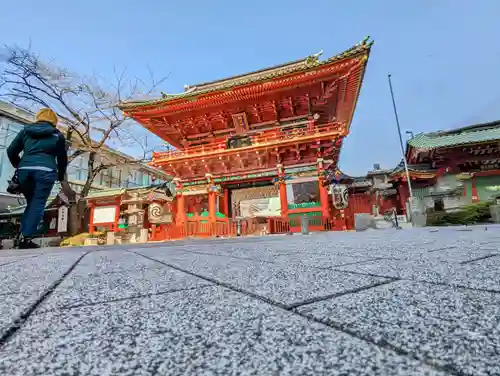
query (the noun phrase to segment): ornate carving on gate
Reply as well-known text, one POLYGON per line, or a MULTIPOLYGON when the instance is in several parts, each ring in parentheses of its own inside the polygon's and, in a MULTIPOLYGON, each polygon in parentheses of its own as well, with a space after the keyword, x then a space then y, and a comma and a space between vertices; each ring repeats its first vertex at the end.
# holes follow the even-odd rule
POLYGON ((332 187, 332 189, 333 203, 335 208, 338 209, 344 209, 348 207, 348 200, 349 198, 348 189, 346 185, 336 185, 332 187))
POLYGON ((167 212, 164 207, 157 203, 151 203, 148 208, 148 218, 149 222, 154 224, 165 223, 171 223, 172 221, 172 217, 171 213, 167 212))

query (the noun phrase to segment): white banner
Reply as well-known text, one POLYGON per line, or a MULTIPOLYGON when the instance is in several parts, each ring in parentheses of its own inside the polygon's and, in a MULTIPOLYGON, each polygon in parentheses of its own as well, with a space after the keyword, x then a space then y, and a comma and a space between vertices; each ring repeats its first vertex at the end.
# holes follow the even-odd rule
POLYGON ((109 206, 95 207, 93 213, 93 217, 92 222, 93 224, 108 223, 113 223, 115 222, 117 206, 113 205, 114 206, 109 206))
POLYGON ((279 197, 267 197, 269 198, 252 199, 248 200, 244 200, 240 202, 240 213, 241 217, 247 218, 264 217, 273 217, 281 215, 281 206, 279 197))
POLYGON ((64 205, 63 205, 59 207, 58 211, 57 232, 61 233, 69 231, 68 230, 68 207, 64 205))

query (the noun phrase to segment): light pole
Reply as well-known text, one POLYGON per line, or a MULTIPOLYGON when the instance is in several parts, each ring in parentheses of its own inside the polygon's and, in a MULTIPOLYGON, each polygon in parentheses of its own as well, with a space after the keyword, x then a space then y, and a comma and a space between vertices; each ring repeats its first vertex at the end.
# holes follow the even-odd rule
POLYGON ((408 166, 406 158, 402 135, 397 110, 392 84, 391 78, 391 74, 388 74, 388 79, 389 85, 393 106, 394 113, 399 137, 401 150, 406 174, 409 192, 410 199, 413 198, 413 194, 408 166))

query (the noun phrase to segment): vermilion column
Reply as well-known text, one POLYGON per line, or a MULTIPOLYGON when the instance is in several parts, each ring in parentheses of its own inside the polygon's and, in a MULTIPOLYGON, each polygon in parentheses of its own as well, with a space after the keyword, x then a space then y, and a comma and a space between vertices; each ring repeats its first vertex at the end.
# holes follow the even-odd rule
POLYGON ((281 209, 281 216, 285 219, 288 215, 288 205, 286 188, 286 184, 284 180, 282 176, 281 179, 278 184, 279 184, 280 203, 281 209))
POLYGON ((287 198, 286 185, 284 175, 284 168, 282 164, 278 164, 277 166, 278 172, 278 177, 279 193, 280 197, 281 215, 282 218, 287 218, 288 216, 288 202, 287 198))
POLYGON ((323 158, 318 153, 317 166, 318 177, 319 191, 319 195, 322 214, 322 218, 329 219, 330 217, 329 204, 329 200, 328 189, 325 184, 324 167, 323 158))
POLYGON ((182 193, 181 193, 177 195, 177 217, 176 222, 179 223, 183 223, 185 220, 185 202, 184 197, 182 193))
POLYGON ((325 187, 324 181, 325 183, 325 177, 322 175, 320 175, 318 180, 319 188, 320 203, 321 207, 322 215, 323 218, 330 218, 329 201, 328 189, 326 185, 325 187))
POLYGON ((176 198, 177 204, 176 223, 184 223, 186 218, 185 207, 185 199, 183 193, 183 186, 179 179, 175 177, 174 182, 176 185, 176 198))
POLYGON ((208 191, 209 221, 211 223, 215 223, 216 221, 216 197, 217 193, 215 190, 214 182, 212 174, 208 173, 204 176, 206 176, 208 182, 208 186, 207 187, 208 191))
POLYGON ((215 222, 216 220, 216 192, 210 190, 208 194, 208 203, 209 209, 208 207, 209 215, 209 219, 211 222, 215 222))
POLYGON ((113 227, 114 225, 114 232, 117 232, 118 228, 118 224, 120 219, 120 201, 118 198, 116 204, 115 202, 116 207, 115 216, 115 221, 113 227))
POLYGON ((89 227, 89 233, 92 234, 94 233, 93 216, 94 218, 94 207, 93 203, 89 205, 90 209, 89 227))
POLYGON ((409 195, 407 184, 406 187, 403 180, 399 183, 401 184, 398 186, 398 190, 400 201, 401 206, 403 214, 404 215, 406 215, 406 202, 409 195))
POLYGON ((224 214, 227 216, 225 217, 229 217, 229 190, 230 189, 226 188, 224 190, 224 214))

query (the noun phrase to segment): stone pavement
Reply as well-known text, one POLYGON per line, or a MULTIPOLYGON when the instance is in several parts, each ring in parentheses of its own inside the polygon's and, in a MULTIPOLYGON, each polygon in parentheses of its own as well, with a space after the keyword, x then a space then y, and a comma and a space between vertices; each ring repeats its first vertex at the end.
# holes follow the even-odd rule
POLYGON ((500 375, 500 227, 420 229, 376 231, 360 233, 324 233, 305 236, 201 240, 131 246, 96 248, 49 249, 41 251, 1 251, 0 260, 0 375, 382 375, 500 375))

